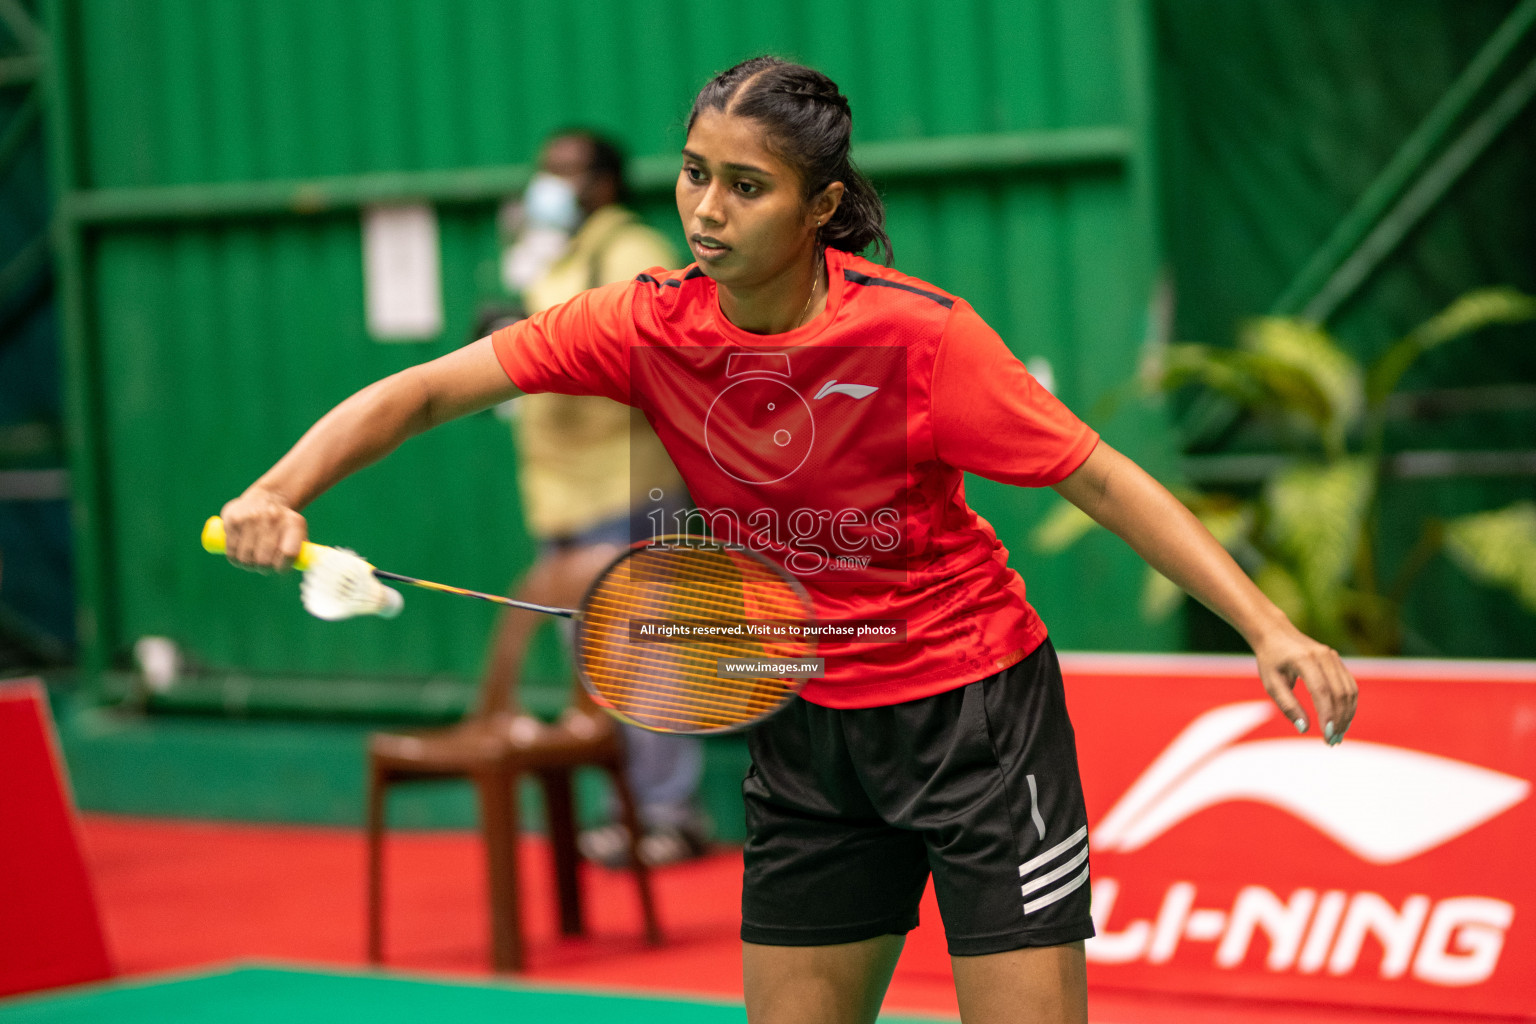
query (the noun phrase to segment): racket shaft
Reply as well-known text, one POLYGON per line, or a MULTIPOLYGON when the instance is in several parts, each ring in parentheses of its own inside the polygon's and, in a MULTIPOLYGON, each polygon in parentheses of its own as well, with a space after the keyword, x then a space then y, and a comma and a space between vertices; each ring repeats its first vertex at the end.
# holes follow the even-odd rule
POLYGON ((578 610, 541 605, 504 596, 466 589, 411 577, 374 568, 373 575, 380 579, 402 583, 418 588, 480 599, 494 603, 544 614, 567 618, 575 618, 578 614, 578 610))

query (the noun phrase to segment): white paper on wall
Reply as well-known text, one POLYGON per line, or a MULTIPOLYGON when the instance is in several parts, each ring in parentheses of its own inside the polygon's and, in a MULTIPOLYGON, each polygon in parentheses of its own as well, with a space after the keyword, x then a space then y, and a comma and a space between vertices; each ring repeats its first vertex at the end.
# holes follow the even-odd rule
POLYGON ((434 209, 428 204, 365 207, 362 221, 364 258, 366 319, 369 333, 375 340, 391 342, 434 340, 443 331, 443 317, 438 226, 434 209))

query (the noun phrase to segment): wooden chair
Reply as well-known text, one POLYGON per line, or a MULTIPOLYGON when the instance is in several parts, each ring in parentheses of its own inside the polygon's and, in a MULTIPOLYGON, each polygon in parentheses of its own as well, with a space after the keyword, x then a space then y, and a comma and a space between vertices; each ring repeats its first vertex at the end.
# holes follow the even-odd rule
MULTIPOLYGON (((382 963, 382 861, 387 788, 411 780, 467 778, 475 785, 489 877, 492 961, 495 971, 516 972, 525 966, 518 852, 518 780, 524 774, 536 775, 544 792, 562 935, 580 935, 585 931, 572 780, 574 768, 589 765, 604 769, 612 780, 631 843, 630 856, 648 942, 661 943, 648 871, 636 849, 641 833, 636 805, 627 781, 621 733, 612 718, 593 705, 578 684, 572 705, 551 725, 519 712, 513 696, 517 674, 531 638, 544 616, 509 608, 503 616, 477 708, 463 721, 449 728, 409 733, 374 733, 368 742, 368 955, 371 963, 382 963)), ((592 578, 612 553, 588 549, 539 562, 530 572, 517 596, 533 602, 571 607, 579 598, 582 580, 592 578)))

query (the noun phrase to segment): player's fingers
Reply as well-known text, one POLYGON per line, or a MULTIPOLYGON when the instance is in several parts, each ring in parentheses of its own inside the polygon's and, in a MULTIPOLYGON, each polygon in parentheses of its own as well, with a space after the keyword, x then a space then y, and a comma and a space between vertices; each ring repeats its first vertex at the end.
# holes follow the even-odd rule
POLYGON ((1323 739, 1331 745, 1334 741, 1338 710, 1323 667, 1320 662, 1314 662, 1304 668, 1302 678, 1310 695, 1323 739))
POLYGON ((229 548, 228 554, 231 561, 243 568, 259 572, 267 572, 271 570, 266 552, 273 548, 272 529, 270 523, 257 519, 247 521, 237 534, 238 539, 235 545, 229 548))
POLYGON ((1329 650, 1323 658, 1321 668, 1329 695, 1332 709, 1331 729, 1327 730, 1329 741, 1334 744, 1341 742, 1354 717, 1358 700, 1358 685, 1335 651, 1329 650))
POLYGON ((1353 675, 1341 662, 1340 667, 1347 681, 1347 687, 1348 701, 1341 736, 1349 729, 1358 710, 1359 696, 1359 686, 1353 675))
POLYGON ((301 515, 290 514, 282 526, 276 552, 279 563, 276 567, 280 570, 287 570, 297 560, 307 536, 307 525, 301 515))
POLYGON ((1337 653, 1330 648, 1323 647, 1306 657, 1302 671, 1320 722, 1324 739, 1332 746, 1341 741, 1352 717, 1356 690, 1353 679, 1344 667, 1337 653))
POLYGON ((1266 691, 1280 710, 1292 723, 1298 733, 1305 733, 1309 727, 1305 713, 1293 690, 1295 678, 1282 670, 1270 669, 1262 672, 1261 681, 1266 691))
POLYGON ((243 568, 248 566, 248 555, 252 545, 252 532, 251 525, 237 500, 225 504, 220 515, 224 533, 224 552, 228 561, 232 564, 243 568))
POLYGON ((232 545, 227 538, 228 553, 231 560, 241 567, 258 571, 268 569, 266 553, 272 546, 272 525, 269 519, 263 516, 248 516, 236 520, 232 545))
POLYGON ((221 514, 224 523, 226 558, 236 566, 262 572, 271 572, 284 566, 282 548, 287 517, 303 518, 292 511, 270 502, 250 499, 244 496, 226 504, 221 514))

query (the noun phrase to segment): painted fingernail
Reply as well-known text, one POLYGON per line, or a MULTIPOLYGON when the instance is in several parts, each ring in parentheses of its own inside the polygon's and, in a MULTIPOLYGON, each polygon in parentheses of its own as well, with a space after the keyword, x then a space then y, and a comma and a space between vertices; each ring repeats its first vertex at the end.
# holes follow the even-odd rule
POLYGON ((1298 733, 1305 733, 1307 729, 1307 722, 1305 717, 1299 717, 1293 722, 1298 733))
POLYGON ((1332 722, 1325 722, 1323 726, 1323 734, 1326 741, 1331 745, 1335 742, 1334 730, 1332 722))

